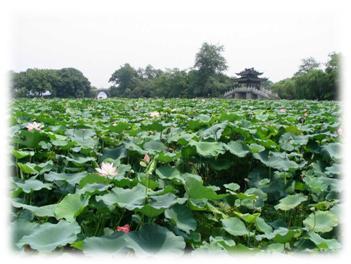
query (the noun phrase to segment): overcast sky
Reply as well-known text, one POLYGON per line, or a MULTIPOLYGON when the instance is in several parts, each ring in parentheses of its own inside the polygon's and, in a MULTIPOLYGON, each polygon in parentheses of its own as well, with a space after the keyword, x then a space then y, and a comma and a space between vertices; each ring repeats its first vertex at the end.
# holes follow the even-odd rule
POLYGON ((63 1, 34 6, 30 5, 14 7, 12 11, 11 42, 12 53, 11 68, 16 71, 22 71, 28 68, 54 68, 73 67, 81 70, 94 86, 101 88, 109 86, 108 80, 112 73, 127 61, 134 67, 145 67, 148 63, 159 69, 172 68, 188 69, 194 65, 195 56, 203 42, 223 45, 228 67, 227 74, 232 76, 246 67, 254 67, 272 81, 278 81, 292 75, 297 70, 302 59, 311 56, 322 62, 327 62, 329 52, 338 51, 337 15, 331 1, 220 1, 157 1, 150 0, 146 1, 125 1, 121 4, 95 0, 95 5, 63 1))

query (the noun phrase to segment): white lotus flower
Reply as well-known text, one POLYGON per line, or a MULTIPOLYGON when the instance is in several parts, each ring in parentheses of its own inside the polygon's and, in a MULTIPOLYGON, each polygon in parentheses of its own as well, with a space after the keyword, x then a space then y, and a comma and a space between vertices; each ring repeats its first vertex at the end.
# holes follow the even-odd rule
POLYGON ((33 123, 28 123, 26 126, 26 127, 28 130, 29 131, 35 130, 40 131, 43 127, 43 125, 39 123, 35 122, 31 122, 33 123))
POLYGON ((96 170, 99 174, 101 176, 106 176, 104 177, 112 176, 116 176, 117 174, 117 168, 113 166, 113 164, 112 163, 108 163, 102 162, 101 167, 102 168, 96 168, 96 170))
POLYGON ((340 126, 337 130, 337 133, 339 136, 343 136, 343 130, 340 126))
POLYGON ((284 108, 282 108, 278 111, 282 113, 286 113, 286 109, 284 108))
POLYGON ((150 117, 159 117, 160 115, 160 113, 156 111, 152 112, 150 112, 150 117))

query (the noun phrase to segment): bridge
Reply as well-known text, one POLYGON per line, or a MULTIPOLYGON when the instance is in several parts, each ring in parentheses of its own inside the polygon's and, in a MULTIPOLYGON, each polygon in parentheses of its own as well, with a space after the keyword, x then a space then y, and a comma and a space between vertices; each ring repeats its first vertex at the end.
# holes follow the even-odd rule
POLYGON ((238 87, 240 88, 235 88, 231 90, 224 93, 224 97, 226 98, 245 99, 279 99, 279 96, 275 93, 271 92, 270 90, 264 89, 262 88, 258 89, 254 87, 238 87))

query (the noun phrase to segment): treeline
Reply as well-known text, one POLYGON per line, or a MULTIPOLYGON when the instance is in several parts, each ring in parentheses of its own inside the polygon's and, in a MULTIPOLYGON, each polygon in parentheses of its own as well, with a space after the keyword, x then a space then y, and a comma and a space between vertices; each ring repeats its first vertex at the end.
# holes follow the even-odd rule
POLYGON ((28 69, 27 71, 18 73, 11 72, 12 93, 14 97, 41 97, 48 94, 50 97, 69 98, 78 98, 91 96, 91 85, 89 81, 79 70, 72 68, 64 68, 59 70, 47 69, 28 69))
POLYGON ((300 99, 323 100, 334 100, 338 99, 338 94, 340 65, 340 55, 336 53, 330 53, 328 62, 324 65, 318 62, 312 57, 303 60, 297 72, 290 78, 285 79, 273 84, 271 88, 275 92, 283 99, 300 99))
MULTIPOLYGON (((227 68, 226 61, 222 54, 223 46, 214 45, 204 42, 195 57, 195 62, 192 68, 187 70, 181 70, 176 68, 163 70, 155 68, 151 65, 136 69, 127 63, 122 66, 113 73, 109 80, 111 86, 104 90, 108 92, 110 97, 127 97, 131 98, 146 97, 177 98, 212 97, 220 97, 227 91, 238 86, 235 77, 227 76, 224 72, 227 68)), ((18 73, 12 72, 12 92, 14 97, 40 97, 45 96, 49 97, 72 98, 95 97, 99 90, 91 85, 89 81, 79 70, 72 68, 65 68, 60 70, 44 69, 31 69, 18 73)), ((324 70, 313 58, 304 59, 297 73, 292 77, 273 84, 267 78, 262 85, 266 89, 271 89, 284 99, 318 99, 329 100, 337 98, 338 54, 332 53, 324 70)))
MULTIPOLYGON (((122 66, 114 72, 109 80, 112 86, 106 89, 111 97, 163 97, 167 98, 174 97, 217 97, 235 86, 235 79, 223 74, 223 71, 227 69, 226 60, 222 55, 223 47, 204 43, 198 53, 196 54, 194 67, 190 70, 170 69, 163 70, 157 69, 150 65, 143 68, 136 69, 127 63, 122 66)), ((87 78, 78 70, 71 68, 58 70, 28 69, 27 71, 18 73, 12 73, 12 90, 14 97, 38 97, 42 96, 59 97, 94 97, 99 90, 91 86, 87 78)))

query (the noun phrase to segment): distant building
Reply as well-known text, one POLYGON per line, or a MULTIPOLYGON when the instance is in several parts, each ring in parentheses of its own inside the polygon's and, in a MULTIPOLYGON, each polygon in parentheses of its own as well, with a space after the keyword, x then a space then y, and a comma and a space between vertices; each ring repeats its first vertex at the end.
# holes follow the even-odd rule
POLYGON ((262 86, 262 82, 268 80, 265 78, 261 78, 258 76, 264 74, 257 71, 253 68, 245 68, 245 70, 236 74, 240 76, 237 80, 238 87, 226 92, 223 96, 228 98, 243 99, 279 99, 278 95, 273 93, 269 90, 264 89, 262 86))
POLYGON ((99 99, 107 99, 109 96, 109 92, 106 90, 98 90, 96 98, 99 99))

